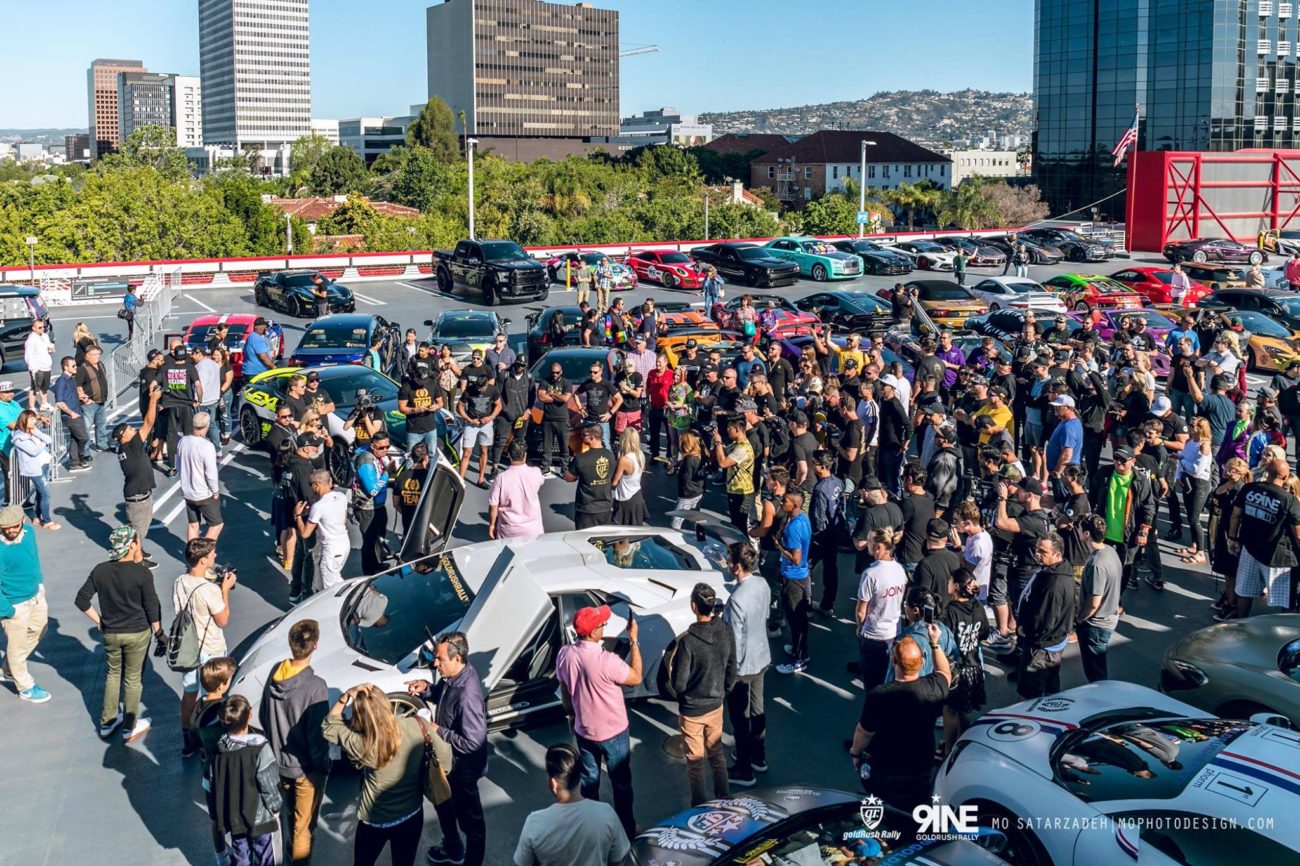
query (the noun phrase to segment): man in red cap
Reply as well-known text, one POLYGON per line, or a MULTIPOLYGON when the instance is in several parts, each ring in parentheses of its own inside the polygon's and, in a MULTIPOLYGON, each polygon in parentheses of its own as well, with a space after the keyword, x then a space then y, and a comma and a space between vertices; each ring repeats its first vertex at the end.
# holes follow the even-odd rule
POLYGON ((637 835, 633 813, 633 795, 628 722, 622 687, 639 685, 642 681, 642 662, 638 638, 638 624, 629 612, 627 636, 631 645, 630 662, 603 648, 604 629, 611 615, 610 607, 604 606, 580 608, 573 617, 573 627, 579 639, 575 644, 563 647, 558 654, 556 666, 563 701, 571 721, 582 763, 581 791, 584 799, 599 800, 601 762, 607 766, 613 790, 615 811, 629 839, 637 835))

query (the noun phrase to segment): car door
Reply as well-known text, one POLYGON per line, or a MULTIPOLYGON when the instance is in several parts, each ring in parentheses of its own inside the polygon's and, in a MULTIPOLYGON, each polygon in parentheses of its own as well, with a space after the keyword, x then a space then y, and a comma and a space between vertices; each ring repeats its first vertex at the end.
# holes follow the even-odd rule
POLYGON ((458 519, 465 497, 465 483, 456 470, 440 453, 435 466, 429 475, 419 501, 413 514, 399 553, 399 559, 404 563, 441 552, 445 548, 458 519))
POLYGON ((481 290, 484 267, 482 248, 476 243, 467 241, 462 243, 463 255, 457 255, 458 264, 462 269, 462 279, 465 285, 476 290, 481 290))
POLYGON ((468 636, 471 649, 470 662, 482 678, 484 688, 489 692, 496 687, 520 653, 553 609, 551 599, 528 570, 522 557, 517 556, 512 547, 503 547, 462 621, 461 629, 468 636))
POLYGON ((737 278, 744 276, 744 270, 738 255, 734 249, 728 248, 723 248, 719 251, 718 262, 716 265, 717 269, 725 275, 730 277, 737 278))

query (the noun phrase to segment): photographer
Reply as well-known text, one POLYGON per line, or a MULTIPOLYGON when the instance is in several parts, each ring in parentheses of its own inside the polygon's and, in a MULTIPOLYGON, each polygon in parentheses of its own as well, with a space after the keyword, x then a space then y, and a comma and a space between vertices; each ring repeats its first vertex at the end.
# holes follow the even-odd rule
POLYGON ((357 389, 355 397, 356 403, 353 410, 344 422, 343 427, 344 431, 352 430, 354 434, 353 445, 354 451, 368 448, 371 439, 385 430, 384 413, 376 406, 367 389, 357 389))
POLYGON ((215 540, 199 537, 188 541, 184 550, 189 570, 177 578, 173 586, 173 618, 183 610, 188 610, 200 643, 199 666, 183 675, 182 681, 183 693, 180 703, 180 719, 183 739, 182 756, 186 758, 198 753, 201 747, 198 737, 191 730, 195 706, 199 696, 199 671, 203 663, 212 658, 229 655, 223 630, 230 618, 229 597, 238 579, 234 569, 216 567, 215 540))

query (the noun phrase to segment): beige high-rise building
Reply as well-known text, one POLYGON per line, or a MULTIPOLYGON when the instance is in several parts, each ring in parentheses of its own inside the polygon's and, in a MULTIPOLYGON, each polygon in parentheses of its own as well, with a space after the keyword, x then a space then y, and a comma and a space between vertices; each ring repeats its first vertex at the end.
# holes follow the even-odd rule
POLYGON ((87 72, 88 94, 88 132, 92 160, 97 159, 113 150, 120 144, 119 125, 118 75, 123 72, 138 73, 146 71, 143 63, 137 60, 101 59, 93 60, 87 72))
POLYGON ((619 135, 619 12, 595 8, 586 2, 572 5, 531 0, 447 0, 427 9, 428 88, 430 97, 439 96, 458 114, 464 111, 470 135, 490 137, 548 137, 581 138, 619 135))

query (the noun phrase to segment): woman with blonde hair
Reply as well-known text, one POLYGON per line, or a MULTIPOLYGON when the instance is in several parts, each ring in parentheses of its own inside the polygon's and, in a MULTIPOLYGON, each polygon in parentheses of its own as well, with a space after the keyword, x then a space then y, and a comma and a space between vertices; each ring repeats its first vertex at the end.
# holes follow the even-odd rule
POLYGON ((1175 472, 1175 489, 1180 491, 1191 535, 1191 545, 1179 551, 1179 555, 1183 562, 1197 564, 1205 562, 1205 534, 1201 527, 1201 513, 1209 496, 1213 466, 1212 437, 1209 421, 1203 417, 1195 417, 1189 426, 1189 440, 1183 446, 1175 472))
POLYGON ((97 338, 84 322, 77 322, 74 327, 72 338, 75 354, 75 361, 78 367, 82 366, 86 352, 90 347, 99 345, 97 338))
POLYGON ((633 427, 627 427, 619 436, 619 454, 612 481, 613 489, 613 524, 627 526, 643 526, 646 520, 646 509, 641 487, 645 463, 638 431, 633 427))
POLYGON ((865 693, 884 682, 890 665, 890 646, 898 633, 907 581, 907 575, 903 568, 894 558, 894 548, 901 540, 901 531, 887 527, 871 531, 868 536, 868 548, 875 561, 862 572, 857 598, 856 621, 862 624, 859 629, 859 664, 865 693))
POLYGON ((412 716, 397 717, 386 694, 373 684, 366 683, 344 691, 329 710, 322 727, 325 741, 339 746, 346 757, 361 770, 360 800, 354 851, 354 866, 372 866, 386 846, 391 846, 390 855, 393 866, 412 866, 418 853, 423 826, 423 795, 424 735, 418 721, 412 716), (344 708, 352 709, 350 719, 344 719, 344 708))
MULTIPOLYGON (((701 437, 695 430, 688 429, 681 432, 679 438, 678 462, 676 471, 678 496, 675 511, 693 511, 698 505, 704 492, 707 474, 701 437)), ((672 520, 672 528, 680 530, 683 526, 683 519, 675 516, 672 520)))

